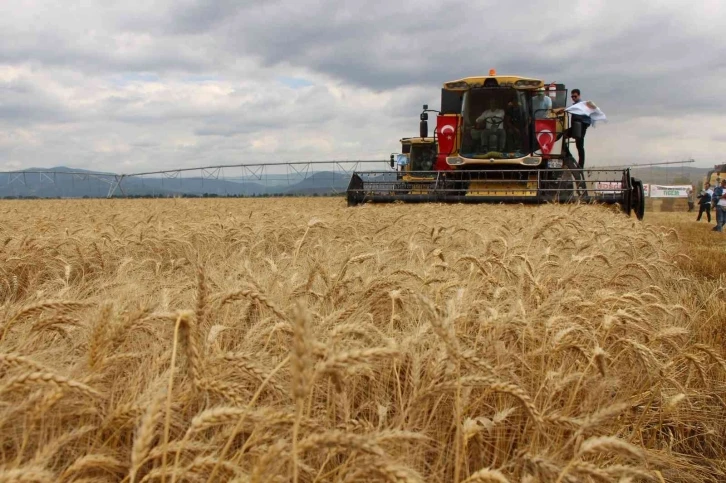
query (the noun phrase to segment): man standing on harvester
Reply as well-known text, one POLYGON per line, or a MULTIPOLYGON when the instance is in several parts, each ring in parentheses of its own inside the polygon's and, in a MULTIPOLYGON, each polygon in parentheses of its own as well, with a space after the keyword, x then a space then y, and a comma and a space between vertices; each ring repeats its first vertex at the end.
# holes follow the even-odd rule
MULTIPOLYGON (((584 140, 587 129, 590 125, 594 125, 595 121, 606 121, 606 116, 592 101, 581 101, 581 94, 579 89, 573 89, 571 93, 572 105, 565 110, 571 114, 572 123, 580 123, 581 127, 581 134, 579 138, 574 138, 578 153, 578 165, 580 169, 584 169, 585 157, 584 140)), ((572 137, 572 128, 568 128, 568 136, 572 137)))

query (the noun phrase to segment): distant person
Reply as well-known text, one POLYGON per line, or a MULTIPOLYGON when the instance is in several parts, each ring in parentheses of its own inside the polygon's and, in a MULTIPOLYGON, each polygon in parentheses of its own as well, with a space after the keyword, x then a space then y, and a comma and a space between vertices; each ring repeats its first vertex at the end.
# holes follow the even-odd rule
POLYGON ((406 165, 408 165, 409 161, 409 156, 406 154, 397 154, 396 157, 396 164, 398 167, 399 172, 404 170, 406 165))
POLYGON ((726 179, 722 179, 719 187, 715 187, 712 197, 712 203, 716 213, 716 226, 712 229, 715 231, 722 232, 724 224, 726 224, 726 179))
POLYGON ((688 212, 692 212, 694 208, 695 200, 695 194, 693 185, 687 189, 688 203, 688 212))
POLYGON ((713 191, 710 187, 710 183, 706 182, 704 186, 704 189, 700 192, 698 197, 699 201, 699 211, 698 216, 696 221, 700 221, 703 213, 705 212, 707 216, 708 223, 712 222, 711 221, 711 200, 713 191))

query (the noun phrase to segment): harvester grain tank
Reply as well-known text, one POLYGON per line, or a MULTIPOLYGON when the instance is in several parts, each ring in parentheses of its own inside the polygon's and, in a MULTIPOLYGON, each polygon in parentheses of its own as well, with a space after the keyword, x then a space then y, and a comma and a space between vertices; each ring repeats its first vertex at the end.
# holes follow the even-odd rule
POLYGON ((567 91, 564 84, 554 83, 547 84, 541 79, 497 74, 491 70, 489 76, 469 77, 443 83, 439 110, 430 109, 425 104, 420 116, 420 131, 418 139, 428 148, 437 150, 433 167, 411 163, 392 178, 391 172, 379 171, 356 172, 352 175, 347 192, 348 205, 370 202, 449 202, 504 203, 592 202, 612 204, 618 203, 628 215, 634 210, 638 219, 642 219, 645 205, 643 185, 641 181, 630 176, 630 169, 580 169, 570 151, 570 143, 581 136, 582 126, 577 122, 573 122, 566 111, 567 91), (436 113, 436 126, 433 137, 428 136, 428 113, 436 113))

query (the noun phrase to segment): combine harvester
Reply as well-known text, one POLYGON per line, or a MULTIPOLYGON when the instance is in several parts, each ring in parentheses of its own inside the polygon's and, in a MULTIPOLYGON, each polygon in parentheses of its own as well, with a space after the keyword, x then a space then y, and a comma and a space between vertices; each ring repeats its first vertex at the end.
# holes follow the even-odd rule
MULTIPOLYGON (((436 140, 432 137, 401 138, 401 153, 397 156, 399 163, 396 179, 397 181, 396 186, 407 186, 410 193, 427 193, 429 189, 431 181, 435 179, 435 173, 434 171, 438 152, 436 140)), ((391 154, 391 168, 397 167, 394 161, 395 154, 391 154)))
POLYGON ((718 186, 722 179, 726 179, 726 164, 719 165, 715 165, 713 170, 709 170, 706 176, 702 181, 703 186, 707 181, 713 187, 718 186))
MULTIPOLYGON (((513 76, 499 76, 492 70, 488 77, 470 77, 445 83, 442 89, 440 111, 431 110, 424 104, 420 118, 420 137, 401 139, 404 161, 395 172, 385 171, 354 172, 347 188, 347 199, 349 207, 368 202, 397 202, 529 203, 534 204, 572 202, 618 204, 629 216, 633 210, 639 220, 643 218, 645 205, 643 182, 630 176, 630 169, 580 169, 570 153, 570 143, 581 136, 582 128, 579 122, 570 123, 570 115, 566 112, 567 90, 563 84, 545 84, 542 80, 513 76), (428 112, 437 112, 437 125, 432 138, 428 136, 428 112)), ((391 168, 395 168, 394 155, 391 155, 391 168)))

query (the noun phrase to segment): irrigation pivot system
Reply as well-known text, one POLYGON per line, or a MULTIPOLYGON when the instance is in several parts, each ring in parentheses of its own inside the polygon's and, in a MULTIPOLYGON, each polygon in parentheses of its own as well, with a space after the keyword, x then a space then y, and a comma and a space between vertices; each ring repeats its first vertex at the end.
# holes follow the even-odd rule
POLYGON ((220 195, 248 195, 274 192, 281 193, 293 189, 300 193, 323 191, 334 193, 344 192, 351 174, 363 166, 384 170, 388 165, 385 160, 354 160, 334 161, 299 161, 276 163, 269 162, 215 165, 187 168, 163 169, 121 174, 117 173, 88 171, 64 168, 44 169, 33 168, 25 170, 0 172, 0 195, 32 194, 39 197, 55 196, 61 191, 74 198, 73 193, 90 192, 92 197, 127 197, 141 192, 157 194, 176 195, 214 191, 220 195))
MULTIPOLYGON (((352 161, 303 161, 279 163, 257 163, 214 165, 198 167, 147 171, 123 174, 77 170, 64 168, 46 169, 33 169, 0 172, 0 197, 26 196, 47 197, 83 197, 83 193, 90 193, 90 197, 104 198, 133 196, 143 192, 165 196, 171 196, 195 193, 200 194, 215 189, 219 195, 254 195, 264 191, 281 193, 294 188, 300 194, 311 193, 315 190, 338 194, 344 194, 351 175, 363 167, 384 173, 396 173, 386 160, 357 160, 352 161)), ((696 162, 691 160, 611 166, 603 166, 602 169, 641 169, 667 165, 681 165, 696 162)))

